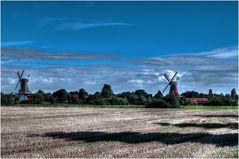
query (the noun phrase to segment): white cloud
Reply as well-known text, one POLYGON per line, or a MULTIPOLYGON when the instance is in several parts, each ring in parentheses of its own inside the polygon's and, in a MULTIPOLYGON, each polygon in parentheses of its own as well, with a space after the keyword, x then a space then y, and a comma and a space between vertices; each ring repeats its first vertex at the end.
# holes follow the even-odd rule
POLYGON ((144 81, 140 79, 133 79, 128 81, 129 83, 133 83, 140 84, 140 85, 144 83, 144 81))
POLYGON ((128 26, 132 24, 129 24, 120 22, 116 22, 104 23, 82 23, 74 22, 68 23, 70 22, 63 22, 65 23, 61 23, 56 29, 57 30, 70 30, 77 31, 89 28, 103 27, 116 26, 128 26))
POLYGON ((167 82, 167 81, 164 76, 165 75, 160 75, 162 76, 158 76, 158 80, 161 81, 167 82))
MULTIPOLYGON (((164 70, 165 74, 167 74, 170 79, 172 79, 176 72, 177 71, 169 70, 165 70, 165 72, 164 70)), ((178 78, 181 78, 182 77, 184 73, 181 73, 177 72, 176 77, 175 76, 174 81, 178 78)))
POLYGON ((53 83, 53 78, 49 77, 50 78, 41 78, 42 82, 50 84, 51 83, 53 83))
POLYGON ((236 58, 238 54, 238 50, 236 49, 228 50, 230 49, 218 49, 220 50, 216 50, 208 53, 207 57, 211 57, 216 58, 223 59, 234 58, 232 57, 236 58))
POLYGON ((36 43, 36 41, 12 41, 10 42, 2 42, 1 45, 2 47, 11 46, 22 45, 26 45, 36 43))
POLYGON ((16 84, 17 80, 18 79, 12 78, 8 78, 9 83, 12 84, 16 84))
POLYGON ((89 85, 95 85, 96 83, 96 81, 85 81, 84 84, 89 85))
MULTIPOLYGON (((238 75, 237 58, 228 59, 212 57, 206 57, 210 54, 201 54, 201 53, 190 55, 175 55, 164 57, 160 57, 160 61, 155 60, 158 58, 130 59, 121 59, 105 53, 99 54, 90 54, 66 52, 58 52, 52 53, 34 50, 35 51, 24 49, 25 50, 11 49, 3 49, 2 54, 2 92, 10 92, 15 89, 15 84, 7 78, 17 78, 16 71, 24 68, 27 74, 31 74, 33 78, 31 84, 29 84, 29 89, 34 92, 40 89, 51 92, 61 88, 65 88, 69 91, 77 90, 80 88, 85 88, 88 92, 93 93, 100 90, 105 83, 111 84, 114 89, 114 92, 129 91, 134 91, 137 89, 142 88, 151 93, 155 93, 159 90, 163 90, 163 89, 167 83, 167 81, 163 75, 166 71, 172 77, 177 70, 179 79, 180 77, 179 92, 181 93, 188 90, 192 90, 204 92, 208 92, 208 89, 219 90, 223 92, 230 92, 232 88, 237 88, 238 75), (53 60, 60 58, 70 62, 69 56, 73 55, 73 57, 88 59, 92 60, 99 59, 110 59, 122 61, 126 61, 134 67, 128 67, 128 65, 116 65, 100 63, 96 65, 94 64, 88 64, 87 66, 79 65, 66 65, 57 63, 48 68, 34 67, 30 65, 26 67, 20 64, 17 60, 15 65, 8 65, 3 62, 10 60, 15 60, 20 58, 23 56, 31 59, 49 59, 53 60), (19 55, 19 51, 24 54, 19 55), (168 61, 166 63, 162 61, 168 61)), ((42 64, 40 60, 38 64, 42 64)), ((216 53, 220 55, 219 51, 216 53)))

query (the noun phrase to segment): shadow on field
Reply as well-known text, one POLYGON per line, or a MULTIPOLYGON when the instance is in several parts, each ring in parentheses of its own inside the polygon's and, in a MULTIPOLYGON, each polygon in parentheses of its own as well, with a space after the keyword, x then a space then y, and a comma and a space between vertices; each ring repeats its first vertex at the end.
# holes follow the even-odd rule
POLYGON ((170 145, 173 144, 178 144, 186 142, 192 142, 206 144, 213 144, 217 146, 230 146, 237 145, 238 139, 238 135, 237 133, 216 135, 205 133, 191 133, 187 134, 173 133, 147 133, 143 134, 136 132, 119 132, 115 133, 99 132, 53 132, 49 133, 46 133, 40 136, 43 137, 50 137, 54 139, 64 139, 74 141, 96 142, 99 141, 116 141, 133 144, 146 142, 150 142, 155 141, 170 145))
POLYGON ((238 114, 236 115, 195 115, 193 116, 200 117, 225 117, 238 118, 238 114))
POLYGON ((162 123, 156 123, 154 124, 158 124, 162 126, 171 126, 169 125, 183 128, 188 127, 196 127, 209 129, 222 128, 238 129, 238 123, 230 123, 226 124, 216 123, 198 123, 200 124, 194 123, 182 123, 178 124, 162 123))

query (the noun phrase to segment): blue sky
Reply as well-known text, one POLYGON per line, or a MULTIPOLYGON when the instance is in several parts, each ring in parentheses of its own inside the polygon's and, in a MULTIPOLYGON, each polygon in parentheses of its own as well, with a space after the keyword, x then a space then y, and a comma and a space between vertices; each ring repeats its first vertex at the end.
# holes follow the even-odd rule
POLYGON ((194 90, 202 92, 208 92, 209 87, 218 92, 228 93, 233 87, 237 87, 237 55, 238 31, 237 2, 2 2, 1 28, 2 68, 2 91, 11 92, 13 89, 17 70, 24 69, 33 76, 30 86, 31 91, 42 89, 46 91, 53 91, 64 86, 68 90, 76 90, 82 87, 91 92, 99 91, 104 83, 111 83, 115 92, 130 91, 142 88, 153 94, 167 84, 161 75, 165 72, 171 73, 178 70, 180 78, 179 87, 180 92, 188 90, 194 90))

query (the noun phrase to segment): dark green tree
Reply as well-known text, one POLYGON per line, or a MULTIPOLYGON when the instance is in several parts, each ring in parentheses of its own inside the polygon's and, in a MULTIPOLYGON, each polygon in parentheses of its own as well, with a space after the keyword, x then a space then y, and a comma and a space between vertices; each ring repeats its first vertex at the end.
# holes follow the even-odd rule
POLYGON ((152 102, 151 102, 144 107, 148 108, 171 108, 172 106, 172 105, 168 103, 162 98, 158 98, 158 99, 152 102))
POLYGON ((187 91, 181 94, 183 97, 190 98, 196 98, 200 97, 199 93, 195 91, 187 91))
POLYGON ((101 97, 101 93, 97 91, 97 93, 96 91, 93 95, 93 98, 97 99, 101 97))
POLYGON ((101 97, 105 98, 109 98, 113 96, 113 92, 111 88, 111 85, 105 84, 104 85, 101 91, 101 97))
POLYGON ((148 95, 146 91, 142 89, 139 89, 135 91, 135 94, 139 96, 143 96, 146 97, 148 95))
POLYGON ((45 94, 42 90, 38 90, 37 94, 38 93, 44 95, 45 94))
POLYGON ((44 102, 48 102, 52 104, 55 102, 55 101, 51 93, 44 93, 44 102))
POLYGON ((65 103, 67 101, 68 95, 66 90, 64 89, 59 89, 61 90, 56 90, 58 91, 54 92, 52 96, 56 99, 56 102, 63 103, 65 103))
POLYGON ((236 99, 236 95, 237 96, 235 88, 234 87, 231 91, 231 97, 234 99, 236 99))
POLYGON ((84 100, 85 100, 88 95, 88 93, 84 90, 86 89, 81 88, 79 91, 79 99, 84 100))
POLYGON ((214 95, 210 101, 210 105, 219 106, 223 105, 223 101, 221 97, 222 96, 219 96, 215 95, 215 97, 214 95))
POLYGON ((155 94, 154 98, 162 98, 163 96, 162 92, 160 90, 155 94))
POLYGON ((179 97, 172 94, 167 95, 165 98, 164 98, 166 102, 170 104, 172 107, 172 108, 176 108, 180 106, 180 104, 179 97))
POLYGON ((132 95, 132 93, 130 92, 124 92, 120 93, 116 96, 129 99, 130 95, 132 95))
POLYGON ((224 105, 228 105, 228 106, 233 104, 233 100, 232 97, 228 94, 226 94, 223 99, 223 103, 224 105))
POLYGON ((212 89, 209 89, 208 97, 209 101, 213 99, 213 94, 212 89))
POLYGON ((44 97, 42 93, 33 93, 30 99, 30 103, 33 104, 42 104, 44 101, 44 97))
POLYGON ((4 105, 5 106, 17 104, 17 100, 18 101, 16 96, 13 94, 7 94, 1 93, 1 105, 4 105))

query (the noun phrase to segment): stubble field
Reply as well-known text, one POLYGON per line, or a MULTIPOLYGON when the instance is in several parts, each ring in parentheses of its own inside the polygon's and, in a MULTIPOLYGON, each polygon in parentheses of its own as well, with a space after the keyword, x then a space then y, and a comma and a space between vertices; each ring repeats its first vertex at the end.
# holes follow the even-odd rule
POLYGON ((173 158, 178 157, 213 158, 238 157, 238 114, 237 110, 195 110, 173 109, 145 109, 99 108, 31 108, 1 107, 1 157, 5 158, 12 157, 26 157, 30 158, 39 157, 51 157, 58 158, 63 157, 67 158, 74 157, 98 157, 132 157, 136 158, 143 157, 173 158))

